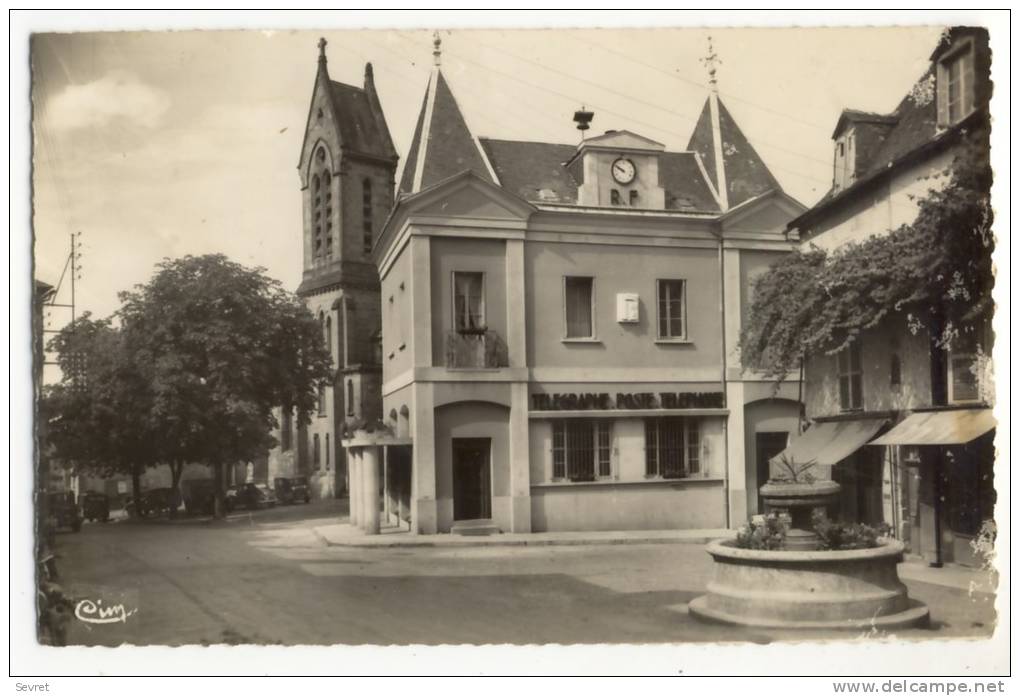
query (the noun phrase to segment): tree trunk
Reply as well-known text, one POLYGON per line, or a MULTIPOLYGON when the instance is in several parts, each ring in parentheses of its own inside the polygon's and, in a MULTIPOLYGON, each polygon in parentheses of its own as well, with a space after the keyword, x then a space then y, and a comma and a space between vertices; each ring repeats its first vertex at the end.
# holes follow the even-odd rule
MULTIPOLYGON (((172 487, 175 497, 174 503, 181 498, 180 484, 184 463, 180 461, 170 462, 170 467, 172 478, 172 487)), ((171 504, 170 513, 170 518, 175 518, 178 512, 177 505, 171 504)))
POLYGON ((134 504, 135 516, 140 517, 144 516, 144 512, 141 497, 141 486, 139 466, 133 463, 131 470, 132 486, 132 497, 134 504))
POLYGON ((213 466, 215 485, 214 508, 214 519, 223 519, 226 513, 225 506, 225 494, 224 477, 225 469, 222 462, 215 462, 213 466))

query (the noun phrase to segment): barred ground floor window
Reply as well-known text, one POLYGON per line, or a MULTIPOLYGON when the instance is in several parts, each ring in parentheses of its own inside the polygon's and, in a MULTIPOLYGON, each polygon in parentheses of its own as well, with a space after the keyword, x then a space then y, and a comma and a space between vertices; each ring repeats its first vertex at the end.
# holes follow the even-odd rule
POLYGON ((552 421, 552 455, 553 469, 552 476, 554 480, 588 481, 612 476, 612 433, 611 422, 607 420, 577 419, 563 419, 552 421))
POLYGON ((645 418, 645 453, 646 475, 664 478, 685 478, 701 472, 701 439, 699 422, 696 418, 678 417, 645 418))

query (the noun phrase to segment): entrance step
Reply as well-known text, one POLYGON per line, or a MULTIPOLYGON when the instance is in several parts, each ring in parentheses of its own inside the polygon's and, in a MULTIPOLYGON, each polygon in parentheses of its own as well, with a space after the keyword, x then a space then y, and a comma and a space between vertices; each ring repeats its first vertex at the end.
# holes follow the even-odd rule
POLYGON ((451 528, 451 534, 465 536, 486 536, 500 534, 502 530, 490 519, 481 519, 479 520, 468 520, 458 521, 453 524, 451 528))

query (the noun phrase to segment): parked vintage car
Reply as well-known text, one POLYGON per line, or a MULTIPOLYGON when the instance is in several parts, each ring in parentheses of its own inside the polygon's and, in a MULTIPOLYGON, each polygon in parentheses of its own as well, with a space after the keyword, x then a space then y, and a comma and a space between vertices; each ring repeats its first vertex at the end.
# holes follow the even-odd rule
POLYGON ((279 477, 274 479, 274 488, 277 499, 282 504, 295 504, 299 502, 310 503, 310 492, 307 479, 306 477, 279 477))
POLYGON ((215 483, 213 479, 190 479, 182 482, 184 505, 188 514, 212 515, 214 511, 215 499, 215 483))
POLYGON ((262 484, 246 483, 239 487, 229 489, 227 497, 227 510, 245 508, 250 510, 274 507, 278 499, 271 489, 262 484))
POLYGON ((47 502, 48 506, 47 512, 48 522, 52 530, 69 529, 74 532, 80 532, 82 525, 82 520, 72 492, 58 492, 49 494, 47 502))
POLYGON ((110 517, 110 503, 109 498, 106 494, 96 491, 87 491, 81 497, 81 503, 82 517, 92 522, 98 521, 103 522, 109 521, 110 517))
POLYGON ((158 488, 142 492, 139 503, 133 499, 129 499, 125 507, 130 516, 141 515, 147 517, 155 517, 170 512, 179 508, 181 503, 181 497, 179 492, 172 488, 158 488))

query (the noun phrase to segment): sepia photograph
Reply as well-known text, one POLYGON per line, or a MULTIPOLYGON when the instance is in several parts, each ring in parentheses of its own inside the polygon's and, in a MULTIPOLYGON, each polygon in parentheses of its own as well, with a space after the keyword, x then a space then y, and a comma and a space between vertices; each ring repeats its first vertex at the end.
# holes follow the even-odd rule
MULTIPOLYGON (((1008 336, 1007 261, 998 245, 1008 233, 1008 199, 992 198, 1008 148, 1008 16, 905 21, 837 22, 791 12, 775 26, 749 26, 739 13, 719 12, 709 24, 635 13, 634 26, 567 24, 459 21, 452 11, 402 27, 400 13, 375 12, 374 24, 294 12, 291 23, 227 17, 226 26, 144 21, 102 29, 42 15, 24 37, 29 84, 10 98, 26 108, 25 221, 11 220, 32 258, 10 260, 32 271, 25 326, 27 395, 22 497, 11 529, 24 535, 25 557, 10 563, 33 570, 21 631, 53 670, 92 674, 91 659, 144 647, 209 648, 201 657, 259 645, 287 651, 365 647, 573 646, 697 650, 723 645, 753 657, 685 667, 690 672, 733 675, 766 668, 770 647, 832 655, 917 649, 930 657, 871 663, 833 658, 773 664, 770 674, 1008 674, 1008 500, 1008 382, 1003 381, 1008 336)), ((527 673, 527 664, 472 665, 452 660, 439 672, 527 673)), ((283 670, 253 657, 241 675, 283 670)))

